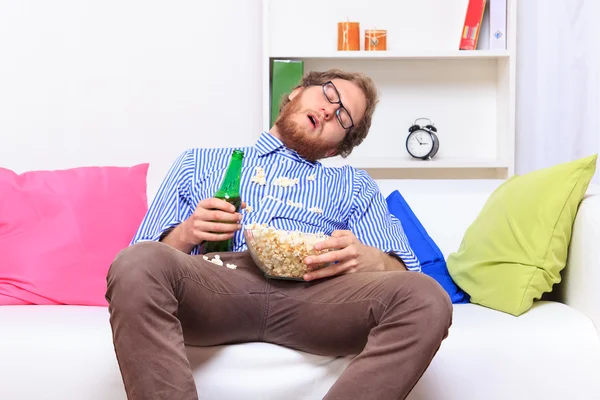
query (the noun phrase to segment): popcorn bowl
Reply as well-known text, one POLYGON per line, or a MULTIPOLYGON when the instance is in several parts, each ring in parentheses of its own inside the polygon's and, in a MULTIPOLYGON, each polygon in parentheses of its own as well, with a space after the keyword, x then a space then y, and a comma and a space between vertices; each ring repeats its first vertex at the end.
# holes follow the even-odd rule
POLYGON ((314 249, 314 244, 329 239, 328 235, 276 229, 272 227, 244 228, 244 237, 250 254, 254 262, 267 278, 304 281, 303 277, 305 273, 328 266, 332 263, 315 264, 310 270, 303 260, 308 256, 316 256, 332 250, 324 250, 318 251, 314 249))

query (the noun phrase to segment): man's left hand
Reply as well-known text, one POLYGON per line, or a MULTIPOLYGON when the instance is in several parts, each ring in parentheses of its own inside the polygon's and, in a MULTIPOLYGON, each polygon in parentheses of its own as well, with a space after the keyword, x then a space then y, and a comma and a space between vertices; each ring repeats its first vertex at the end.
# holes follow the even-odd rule
POLYGON ((385 266, 382 257, 384 254, 376 248, 363 244, 351 231, 339 230, 333 232, 330 238, 315 245, 315 250, 331 250, 318 256, 310 256, 305 259, 305 263, 311 268, 323 263, 336 263, 321 269, 312 271, 304 275, 305 280, 313 280, 342 274, 358 272, 373 271, 383 271, 385 266))

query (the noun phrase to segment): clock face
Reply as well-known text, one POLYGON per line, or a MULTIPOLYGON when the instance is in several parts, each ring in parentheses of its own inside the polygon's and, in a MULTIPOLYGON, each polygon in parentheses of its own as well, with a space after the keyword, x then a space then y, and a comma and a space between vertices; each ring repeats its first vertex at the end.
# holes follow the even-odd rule
POLYGON ((434 146, 433 138, 428 132, 421 130, 417 130, 410 134, 407 140, 407 149, 413 157, 425 157, 430 153, 434 146))

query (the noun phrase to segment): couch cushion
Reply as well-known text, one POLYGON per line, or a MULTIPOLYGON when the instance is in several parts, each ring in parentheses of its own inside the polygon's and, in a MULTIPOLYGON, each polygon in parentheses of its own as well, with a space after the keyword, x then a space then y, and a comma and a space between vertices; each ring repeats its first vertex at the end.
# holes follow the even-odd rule
POLYGON ((423 273, 435 279, 444 289, 448 294, 452 303, 465 303, 469 302, 469 297, 463 290, 458 287, 452 279, 447 269, 445 258, 441 251, 422 224, 416 216, 409 205, 397 189, 386 198, 387 205, 391 214, 395 216, 401 222, 403 229, 410 244, 421 265, 421 269, 423 273))
POLYGON ((426 372, 407 400, 507 400, 529 400, 533 399, 556 400, 574 399, 581 400, 597 400, 600 390, 600 340, 593 324, 589 318, 569 306, 555 302, 540 301, 534 304, 530 311, 518 317, 474 304, 458 304, 454 306, 454 319, 448 338, 443 342, 439 351, 426 372))
MULTIPOLYGON (((429 368, 409 396, 409 400, 465 400, 526 399, 563 400, 567 398, 580 400, 595 399, 600 390, 600 343, 594 327, 589 319, 573 309, 558 303, 538 302, 530 311, 518 318, 473 304, 458 304, 454 306, 454 321, 449 334, 429 368)), ((126 398, 113 348, 107 308, 100 307, 66 306, 0 306, 0 353, 1 399, 63 399, 118 400, 126 398)), ((302 400, 321 399, 350 361, 350 357, 336 359, 312 355, 265 343, 249 343, 208 348, 188 348, 188 354, 202 398, 207 400, 270 399, 302 400)))
POLYGON ((448 269, 454 281, 471 296, 472 302, 519 316, 530 308, 534 300, 540 299, 543 293, 552 291, 552 286, 561 280, 560 273, 566 264, 572 229, 579 205, 595 172, 597 155, 588 157, 542 169, 520 176, 513 176, 494 191, 477 218, 466 231, 459 249, 447 258, 448 269))
POLYGON ((9 170, 0 168, 0 287, 0 305, 15 304, 52 304, 107 305, 104 296, 106 289, 106 274, 110 264, 117 253, 129 244, 147 209, 146 180, 148 163, 130 167, 87 167, 50 171, 31 171, 19 175, 9 170))
POLYGON ((31 306, 0 306, 0 375, 2 383, 0 387, 0 399, 18 399, 23 400, 46 399, 126 400, 126 398, 111 339, 111 331, 108 318, 108 309, 103 307, 45 305, 31 306))

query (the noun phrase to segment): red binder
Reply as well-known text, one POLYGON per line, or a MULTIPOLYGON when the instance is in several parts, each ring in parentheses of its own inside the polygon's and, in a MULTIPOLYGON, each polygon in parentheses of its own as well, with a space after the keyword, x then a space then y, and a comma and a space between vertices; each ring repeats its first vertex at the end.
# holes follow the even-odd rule
POLYGON ((469 0, 467 8, 463 30, 459 47, 460 50, 476 50, 484 12, 486 0, 469 0))

